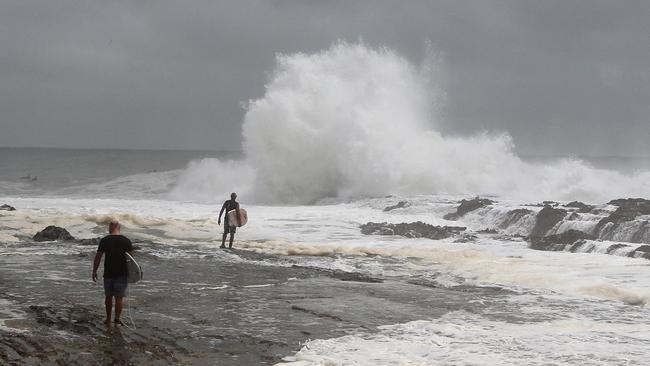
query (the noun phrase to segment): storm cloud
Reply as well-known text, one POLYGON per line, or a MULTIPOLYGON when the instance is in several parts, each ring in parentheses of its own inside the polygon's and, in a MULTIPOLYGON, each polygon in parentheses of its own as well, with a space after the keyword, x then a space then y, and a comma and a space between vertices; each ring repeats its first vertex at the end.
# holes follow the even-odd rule
POLYGON ((339 40, 392 48, 415 64, 422 63, 432 48, 441 60, 447 102, 439 129, 450 135, 467 135, 482 131, 506 131, 512 135, 518 151, 528 154, 570 154, 650 156, 650 10, 648 1, 327 1, 185 1, 92 1, 4 1, 0 6, 0 146, 24 146, 100 148, 241 150, 241 127, 247 101, 262 96, 277 53, 316 52, 339 40))

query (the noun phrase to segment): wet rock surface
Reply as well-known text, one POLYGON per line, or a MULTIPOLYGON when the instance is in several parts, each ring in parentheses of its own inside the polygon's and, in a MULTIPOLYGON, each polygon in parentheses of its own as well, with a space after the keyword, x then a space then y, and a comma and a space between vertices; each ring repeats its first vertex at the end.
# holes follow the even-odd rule
POLYGON ((650 245, 642 245, 633 251, 631 251, 628 255, 629 257, 642 258, 650 260, 650 245))
POLYGON ((576 208, 578 213, 588 213, 592 211, 595 207, 596 206, 589 205, 582 202, 576 201, 572 201, 572 202, 565 204, 564 207, 571 208, 576 208))
POLYGON ((444 219, 449 220, 457 220, 469 212, 476 210, 480 208, 488 206, 494 203, 494 201, 477 197, 469 200, 464 199, 460 201, 460 205, 457 207, 456 212, 447 214, 444 217, 444 219))
MULTIPOLYGON (((559 251, 580 242, 581 244, 585 240, 592 240, 596 238, 593 235, 576 230, 569 230, 560 234, 559 234, 542 237, 530 237, 530 249, 542 250, 559 251)), ((574 249, 569 251, 575 251, 574 249)))
POLYGON ((546 235, 554 226, 565 218, 567 214, 567 210, 553 207, 549 205, 545 205, 538 213, 536 216, 536 220, 535 225, 532 230, 530 234, 531 237, 542 237, 546 235))
MULTIPOLYGON (((650 215, 650 200, 639 198, 628 198, 626 199, 618 199, 610 201, 608 204, 618 206, 616 210, 606 217, 602 218, 595 227, 594 231, 600 238, 607 239, 613 239, 618 236, 617 233, 624 226, 635 220, 640 216, 650 215)), ((626 230, 629 234, 627 240, 634 243, 650 243, 650 224, 647 219, 626 230)))
POLYGON ((466 227, 444 226, 435 226, 418 221, 413 223, 405 223, 393 224, 384 222, 380 223, 369 222, 361 226, 361 232, 366 235, 397 235, 412 238, 428 238, 434 240, 444 239, 452 236, 457 235, 466 230, 466 227))
POLYGON ((77 244, 85 246, 93 246, 97 247, 102 238, 101 237, 97 237, 95 238, 83 239, 79 239, 75 241, 77 244))
POLYGON ((20 255, 0 255, 1 301, 21 316, 4 322, 0 330, 0 364, 123 365, 145 364, 162 365, 271 365, 297 352, 306 339, 325 339, 365 331, 374 332, 377 326, 439 317, 450 311, 466 311, 496 318, 513 318, 503 310, 504 298, 510 294, 498 289, 448 288, 407 283, 398 279, 375 279, 362 274, 308 267, 280 265, 288 258, 235 250, 215 251, 214 255, 196 255, 185 258, 158 257, 147 253, 135 253, 145 270, 145 279, 129 289, 130 293, 122 319, 127 326, 104 326, 103 292, 101 284, 93 284, 89 277, 93 248, 88 248, 88 256, 64 255, 35 256, 28 259, 20 255), (246 258, 264 259, 264 264, 245 262, 246 258), (134 325, 127 315, 129 306, 134 325), (26 272, 31 281, 23 281, 26 272), (241 258, 231 262, 227 258, 241 258))
POLYGON ((534 213, 528 209, 520 208, 518 209, 510 210, 499 224, 499 228, 506 228, 516 223, 525 217, 534 213))
POLYGON ((406 201, 401 201, 396 204, 391 206, 386 207, 382 210, 385 212, 388 212, 397 209, 407 207, 409 206, 409 203, 406 201))
POLYGON ((63 240, 67 241, 72 240, 76 240, 66 229, 51 225, 34 235, 33 240, 38 241, 36 242, 47 241, 63 240))
POLYGON ((5 204, 4 204, 0 206, 0 211, 14 211, 16 210, 15 207, 5 204))

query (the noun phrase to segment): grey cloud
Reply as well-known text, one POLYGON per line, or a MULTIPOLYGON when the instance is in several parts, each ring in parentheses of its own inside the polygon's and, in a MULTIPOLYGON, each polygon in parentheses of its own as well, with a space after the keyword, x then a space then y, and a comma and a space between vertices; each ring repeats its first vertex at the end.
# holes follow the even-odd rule
POLYGON ((240 149, 240 127, 244 112, 240 103, 261 96, 276 53, 315 52, 340 39, 392 47, 415 63, 421 62, 429 42, 443 55, 448 105, 444 111, 443 132, 451 134, 470 134, 480 130, 507 131, 512 134, 519 150, 526 153, 650 155, 650 123, 648 101, 650 97, 650 50, 647 46, 650 35, 650 4, 644 1, 447 1, 312 1, 135 1, 74 2, 70 1, 13 1, 0 4, 0 146, 31 146, 205 149, 240 149))

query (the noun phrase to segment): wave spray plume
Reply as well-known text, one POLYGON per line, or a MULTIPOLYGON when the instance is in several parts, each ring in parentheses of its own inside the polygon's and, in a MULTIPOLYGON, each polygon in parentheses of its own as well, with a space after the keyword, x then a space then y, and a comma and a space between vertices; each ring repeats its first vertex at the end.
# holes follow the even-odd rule
MULTIPOLYGON (((258 202, 273 203, 311 204, 327 198, 349 199, 357 197, 393 194, 492 194, 524 199, 605 200, 621 196, 646 195, 650 192, 650 172, 627 176, 617 172, 594 168, 578 159, 567 159, 544 165, 531 164, 523 161, 514 153, 512 139, 506 134, 491 135, 484 133, 469 137, 446 137, 435 130, 437 112, 435 107, 443 98, 442 92, 433 88, 431 81, 436 75, 426 75, 392 50, 386 48, 374 49, 361 44, 336 43, 328 49, 315 54, 280 55, 264 96, 249 103, 243 126, 244 149, 249 173, 245 174, 250 192, 258 202)), ((179 186, 183 191, 192 190, 192 179, 181 179, 179 186)), ((193 176, 203 183, 202 174, 194 169, 193 176)))

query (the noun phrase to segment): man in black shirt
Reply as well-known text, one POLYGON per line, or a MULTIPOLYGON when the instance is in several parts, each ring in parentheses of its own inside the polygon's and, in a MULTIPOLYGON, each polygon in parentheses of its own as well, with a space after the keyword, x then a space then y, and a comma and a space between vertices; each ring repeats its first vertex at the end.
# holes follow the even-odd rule
MULTIPOLYGON (((232 210, 236 210, 236 217, 239 218, 239 204, 240 203, 236 202, 237 194, 235 193, 231 193, 231 199, 224 202, 219 214, 218 223, 220 226, 221 222, 221 217, 225 209, 226 214, 224 217, 224 230, 222 240, 222 244, 219 248, 225 248, 225 244, 226 236, 230 234, 229 248, 232 248, 234 237, 236 230, 236 226, 232 225, 232 227, 229 222, 228 212, 232 210)), ((237 226, 241 226, 238 222, 237 226)))
POLYGON ((104 237, 100 242, 94 260, 92 277, 93 281, 97 281, 97 270, 101 261, 103 254, 106 254, 104 265, 104 282, 105 298, 106 316, 105 323, 110 325, 112 310, 112 299, 115 298, 115 317, 114 322, 121 325, 120 317, 123 306, 123 299, 127 286, 127 270, 126 253, 132 254, 133 248, 131 241, 120 233, 120 223, 112 220, 109 224, 109 235, 104 237))

